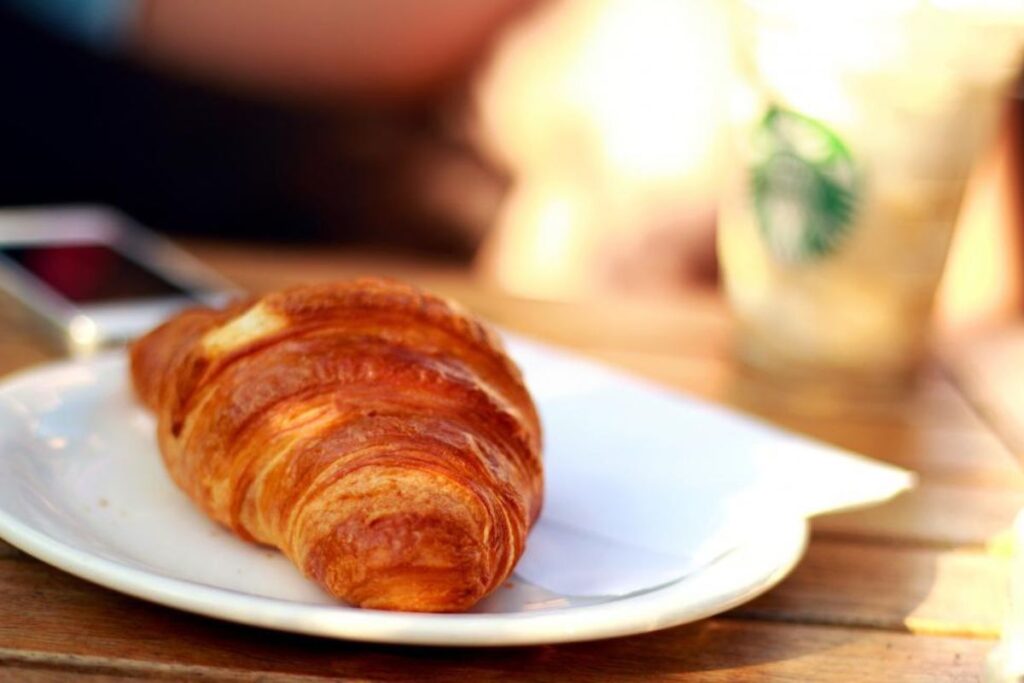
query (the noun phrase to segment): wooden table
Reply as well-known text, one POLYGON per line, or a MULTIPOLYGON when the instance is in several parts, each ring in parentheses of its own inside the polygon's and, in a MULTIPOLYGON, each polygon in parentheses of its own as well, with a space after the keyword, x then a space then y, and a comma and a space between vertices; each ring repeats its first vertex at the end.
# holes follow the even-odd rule
MULTIPOLYGON (((742 377, 730 357, 731 322, 720 298, 702 293, 673 304, 620 305, 568 305, 515 300, 478 286, 463 269, 351 254, 193 244, 192 251, 242 285, 258 292, 294 282, 380 273, 403 277, 459 299, 474 310, 512 329, 559 344, 708 399, 748 410, 786 427, 919 472, 919 488, 885 505, 815 520, 809 552, 791 576, 763 597, 715 618, 654 633, 602 642, 508 649, 436 649, 370 645, 283 634, 201 618, 126 597, 66 575, 0 543, 0 680, 104 680, 122 677, 219 680, 294 680, 305 678, 436 680, 766 680, 807 681, 979 680, 1005 611, 1009 525, 1024 502, 1024 477, 1008 449, 952 382, 947 367, 930 368, 917 391, 905 400, 844 405, 816 414, 792 408, 742 377)), ((0 374, 47 358, 28 322, 8 306, 0 309, 0 374)))

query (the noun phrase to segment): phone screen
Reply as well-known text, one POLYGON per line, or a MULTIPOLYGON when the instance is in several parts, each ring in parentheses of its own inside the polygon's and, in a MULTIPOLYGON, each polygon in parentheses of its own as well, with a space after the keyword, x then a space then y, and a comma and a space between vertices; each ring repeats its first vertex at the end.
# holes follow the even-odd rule
POLYGON ((189 292, 170 282, 163 277, 106 245, 94 243, 77 243, 73 244, 21 245, 0 245, 0 254, 14 262, 70 301, 78 303, 95 303, 121 301, 135 299, 190 296, 189 292))

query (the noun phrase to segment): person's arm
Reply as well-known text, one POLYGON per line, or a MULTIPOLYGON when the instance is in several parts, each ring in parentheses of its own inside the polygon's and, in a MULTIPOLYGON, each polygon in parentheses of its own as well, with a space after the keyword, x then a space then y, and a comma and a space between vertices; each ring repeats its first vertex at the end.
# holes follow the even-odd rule
POLYGON ((457 76, 482 52, 497 30, 517 13, 537 0, 144 0, 127 41, 129 50, 151 63, 213 83, 279 97, 306 99, 351 98, 401 100, 419 97, 457 76))

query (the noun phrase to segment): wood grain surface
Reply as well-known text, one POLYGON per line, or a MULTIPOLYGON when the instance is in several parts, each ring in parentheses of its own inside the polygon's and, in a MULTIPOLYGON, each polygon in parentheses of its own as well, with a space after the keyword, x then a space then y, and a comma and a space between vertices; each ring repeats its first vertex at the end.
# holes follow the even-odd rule
MULTIPOLYGON (((1024 478, 1003 434, 990 428, 990 417, 964 396, 954 371, 936 362, 908 397, 838 403, 823 409, 794 405, 772 388, 744 375, 731 359, 732 326, 722 301, 714 293, 697 293, 682 302, 568 304, 514 299, 479 286, 463 268, 364 254, 247 248, 194 242, 192 251, 244 287, 258 293, 294 283, 375 274, 405 278, 454 297, 505 328, 573 348, 595 359, 813 437, 914 470, 921 480, 917 489, 885 505, 816 519, 807 555, 791 575, 769 593, 720 617, 650 634, 595 643, 525 648, 476 650, 379 646, 282 634, 215 621, 156 606, 102 589, 55 570, 0 542, 0 681, 164 679, 169 680, 488 680, 913 681, 979 681, 1006 610, 1007 529, 1024 502, 1024 478)), ((0 302, 0 375, 42 361, 55 355, 27 316, 0 302)))

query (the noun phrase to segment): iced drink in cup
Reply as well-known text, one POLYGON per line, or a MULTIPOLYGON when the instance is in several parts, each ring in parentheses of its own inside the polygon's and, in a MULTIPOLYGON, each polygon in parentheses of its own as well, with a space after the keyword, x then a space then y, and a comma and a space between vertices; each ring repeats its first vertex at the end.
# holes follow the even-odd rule
POLYGON ((724 199, 720 216, 719 249, 728 295, 739 323, 738 351, 747 364, 778 377, 827 382, 897 385, 907 380, 923 355, 932 303, 969 169, 993 129, 1005 92, 1020 64, 1024 39, 1024 3, 876 0, 843 3, 787 0, 749 0, 734 5, 739 78, 731 101, 737 170, 724 199))

